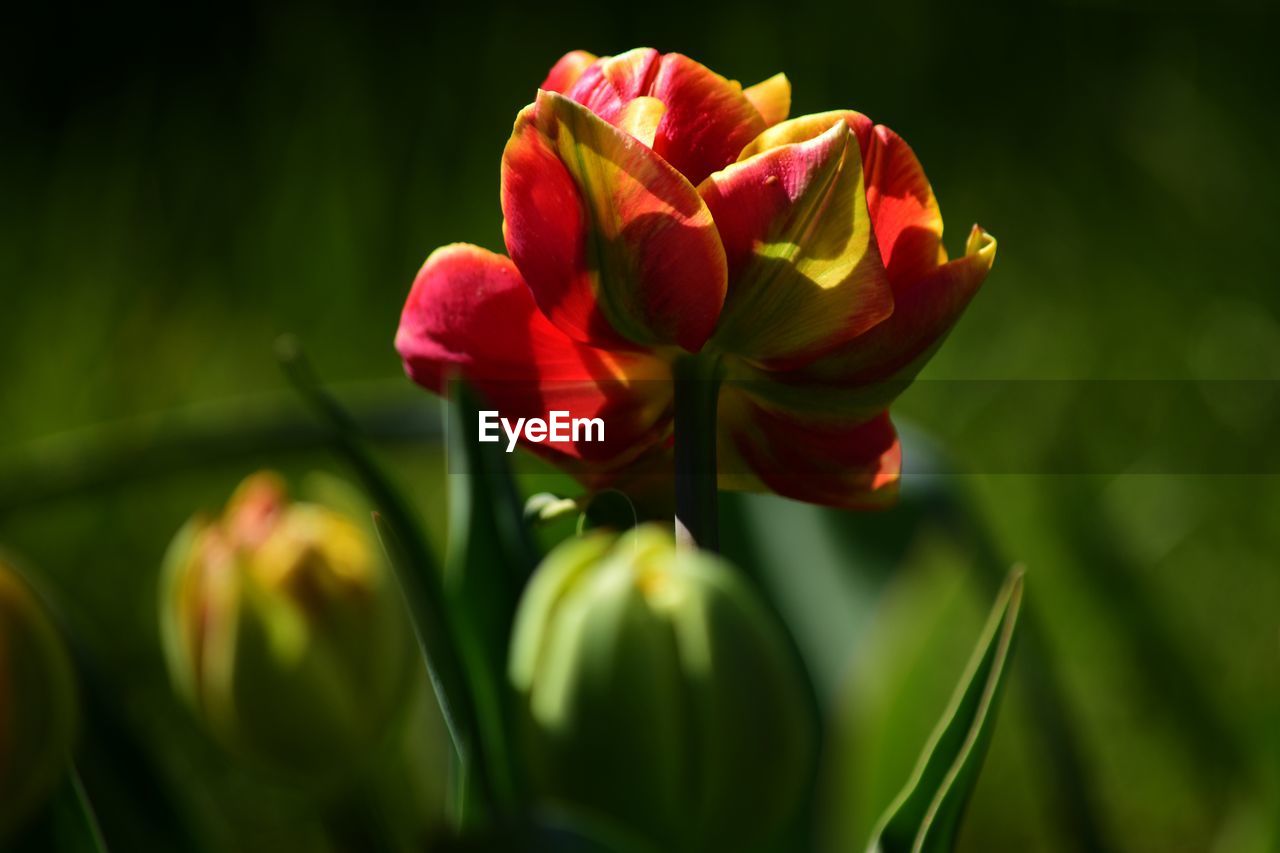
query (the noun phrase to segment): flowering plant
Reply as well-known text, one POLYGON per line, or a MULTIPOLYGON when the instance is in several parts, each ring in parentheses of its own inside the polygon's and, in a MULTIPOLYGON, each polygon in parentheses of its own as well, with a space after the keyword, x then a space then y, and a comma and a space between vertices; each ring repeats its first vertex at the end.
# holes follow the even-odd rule
POLYGON ((718 396, 719 467, 725 486, 760 486, 797 499, 844 507, 882 505, 894 495, 902 456, 886 407, 928 359, 982 282, 995 259, 995 239, 975 225, 960 258, 947 261, 940 210, 917 157, 898 134, 854 111, 834 111, 789 120, 790 84, 782 74, 746 89, 682 55, 639 49, 603 59, 575 50, 556 63, 531 104, 519 113, 501 165, 503 231, 510 258, 460 243, 439 249, 423 264, 406 303, 395 343, 412 379, 438 392, 455 372, 473 382, 502 410, 529 416, 555 408, 602 419, 612 428, 605 442, 534 445, 596 485, 614 483, 679 437, 673 378, 698 353, 700 375, 718 396))
MULTIPOLYGON (((635 488, 646 475, 674 490, 676 548, 653 527, 623 538, 581 538, 555 549, 516 598, 508 657, 489 655, 488 668, 508 667, 516 705, 489 729, 519 769, 487 782, 494 797, 582 812, 672 849, 706 849, 710 843, 759 850, 800 843, 789 823, 809 724, 796 699, 796 659, 750 586, 739 586, 734 569, 705 556, 718 545, 718 488, 753 488, 840 508, 882 507, 896 497, 902 453, 887 407, 921 369, 983 281, 993 263, 996 241, 975 224, 960 258, 947 259, 939 207, 915 153, 896 133, 848 109, 788 119, 791 83, 781 74, 746 89, 683 55, 639 48, 610 58, 574 51, 559 60, 515 123, 500 165, 506 256, 463 243, 432 252, 416 277, 402 314, 395 345, 412 380, 440 394, 456 376, 497 409, 478 412, 477 430, 454 420, 469 464, 494 423, 578 476, 590 490, 635 488), (548 423, 599 424, 603 436, 555 435, 548 423), (769 682, 754 700, 735 678, 741 666, 769 682)), ((873 850, 942 849, 950 845, 977 762, 985 733, 1015 624, 1021 582, 1015 578, 1003 593, 969 677, 916 775, 875 831, 873 850)), ((542 519, 581 504, 545 498, 525 518, 542 519)), ((488 572, 468 560, 471 587, 488 572)), ((470 390, 454 406, 469 418, 470 390)))

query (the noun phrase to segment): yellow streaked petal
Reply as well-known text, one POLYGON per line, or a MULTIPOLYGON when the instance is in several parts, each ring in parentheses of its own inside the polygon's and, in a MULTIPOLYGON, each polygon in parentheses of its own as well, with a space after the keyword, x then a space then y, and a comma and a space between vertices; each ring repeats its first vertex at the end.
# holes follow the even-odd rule
POLYGON ((861 333, 890 315, 894 302, 872 234, 858 145, 848 127, 837 117, 823 134, 805 142, 777 147, 712 175, 699 189, 716 222, 729 265, 729 289, 714 340, 717 347, 756 363, 777 367, 805 363, 861 333))
POLYGON ((635 99, 628 104, 617 122, 617 126, 652 149, 658 126, 666 112, 666 105, 657 98, 646 96, 635 99))

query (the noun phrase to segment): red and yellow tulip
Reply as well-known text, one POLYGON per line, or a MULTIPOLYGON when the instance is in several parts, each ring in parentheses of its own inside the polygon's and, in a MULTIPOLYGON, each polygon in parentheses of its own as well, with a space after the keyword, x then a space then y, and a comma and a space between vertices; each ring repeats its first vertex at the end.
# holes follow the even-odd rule
POLYGON ((714 353, 725 378, 720 395, 719 440, 723 485, 760 486, 800 500, 851 507, 881 504, 895 494, 901 451, 886 408, 925 363, 981 284, 994 260, 996 240, 975 225, 961 258, 947 260, 939 207, 913 150, 892 131, 851 110, 788 119, 791 86, 783 74, 746 89, 682 55, 639 49, 603 59, 575 50, 556 63, 532 103, 519 113, 501 165, 501 195, 507 257, 461 243, 436 250, 417 274, 395 342, 411 378, 438 392, 455 372, 476 384, 506 414, 538 417, 553 408, 607 420, 606 442, 537 446, 592 482, 608 481, 668 447, 672 431, 671 363, 685 353, 714 353))

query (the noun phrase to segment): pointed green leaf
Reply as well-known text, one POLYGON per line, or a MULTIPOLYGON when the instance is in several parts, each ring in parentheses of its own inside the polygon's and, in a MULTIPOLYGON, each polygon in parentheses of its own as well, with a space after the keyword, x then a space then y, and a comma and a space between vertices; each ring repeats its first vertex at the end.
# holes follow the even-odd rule
POLYGON ((57 827, 56 833, 58 853, 107 853, 109 849, 104 839, 95 813, 77 769, 71 764, 61 791, 56 795, 53 805, 57 827))
POLYGON ((82 727, 77 751, 41 822, 46 841, 30 849, 60 851, 93 851, 149 849, 200 851, 208 849, 182 798, 182 789, 176 787, 147 747, 140 727, 121 705, 119 693, 102 676, 96 662, 79 652, 77 658, 81 689, 82 727))
POLYGON ((519 595, 539 558, 525 522, 525 512, 508 465, 509 456, 498 443, 480 443, 478 435, 479 396, 468 384, 458 381, 451 384, 448 433, 451 470, 449 474, 449 545, 445 573, 448 583, 462 585, 459 590, 478 599, 473 603, 496 614, 501 636, 501 655, 505 659, 506 637, 519 595))
POLYGON ((108 853, 109 849, 104 840, 95 814, 74 765, 68 762, 62 778, 46 803, 16 835, 2 837, 6 844, 5 849, 17 853, 108 853))
POLYGON ((465 719, 470 714, 465 705, 466 693, 456 655, 440 652, 433 655, 432 649, 442 650, 449 647, 452 641, 443 618, 443 594, 437 577, 433 580, 426 573, 410 568, 412 561, 396 531, 381 513, 373 512, 373 522, 386 557, 401 586, 415 631, 443 717, 457 752, 465 762, 471 752, 472 728, 465 719))
POLYGON ((868 849, 870 853, 942 853, 953 849, 963 813, 978 777, 992 730, 1016 631, 1023 588, 1023 572, 1017 568, 1009 576, 996 601, 978 647, 952 703, 923 754, 910 781, 884 815, 868 849))
POLYGON ((517 782, 512 770, 506 696, 506 661, 516 607, 523 589, 538 560, 506 455, 500 444, 479 442, 478 430, 479 397, 464 381, 452 382, 449 412, 449 540, 445 571, 445 592, 453 613, 466 617, 458 622, 460 650, 471 693, 475 698, 479 733, 498 796, 511 803, 517 782))
POLYGON ((386 554, 402 590, 436 694, 452 736, 471 805, 483 813, 492 802, 492 787, 483 756, 478 751, 480 733, 475 698, 470 692, 464 668, 463 634, 448 604, 441 575, 425 532, 410 504, 364 444, 357 423, 321 385, 295 339, 284 338, 277 343, 278 356, 287 378, 304 400, 330 429, 333 448, 351 467, 378 511, 374 520, 386 554))

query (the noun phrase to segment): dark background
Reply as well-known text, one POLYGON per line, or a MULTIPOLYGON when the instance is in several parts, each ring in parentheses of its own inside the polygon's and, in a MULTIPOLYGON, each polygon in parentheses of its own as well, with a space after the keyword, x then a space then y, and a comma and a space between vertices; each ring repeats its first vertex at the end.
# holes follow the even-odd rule
MULTIPOLYGON (((948 393, 910 390, 899 410, 962 461, 1021 447, 1024 464, 957 477, 1004 559, 1026 563, 1059 698, 1050 710, 1070 723, 1079 797, 1063 794, 1062 756, 1036 738, 1047 712, 1014 689, 968 825, 964 849, 1264 851, 1280 846, 1280 494, 1272 467, 1215 469, 1202 448, 1189 468, 1143 469, 1137 456, 1075 471, 1073 461, 1120 439, 1143 397, 1120 403, 1089 390, 1098 382, 1256 380, 1246 393, 1157 419, 1158 437, 1218 435, 1222 445, 1258 442, 1275 411, 1280 361, 1280 298, 1274 266, 1277 208, 1276 10, 1264 4, 1065 3, 1061 4, 785 3, 342 5, 338 4, 43 6, 6 12, 0 36, 0 544, 40 570, 74 628, 94 648, 167 774, 204 791, 186 804, 229 849, 320 848, 302 805, 223 764, 169 697, 154 639, 154 574, 168 537, 194 509, 216 507, 242 475, 267 463, 291 472, 332 465, 304 430, 262 452, 198 441, 148 465, 146 450, 173 429, 294 417, 271 350, 279 332, 297 333, 323 374, 352 399, 431 409, 402 377, 391 341, 412 274, 432 247, 459 239, 501 249, 497 164, 515 115, 559 54, 578 46, 604 55, 642 44, 685 53, 746 84, 783 69, 794 83, 793 115, 851 106, 898 130, 919 153, 941 202, 953 254, 975 220, 1000 239, 999 257, 984 289, 925 375, 948 393), (994 381, 957 395, 954 380, 1073 380, 1048 403, 1022 404, 1016 386, 994 381)), ((857 849, 875 812, 898 787, 964 663, 987 598, 991 554, 924 529, 883 575, 840 564, 840 541, 878 526, 764 497, 743 503, 782 561, 788 611, 847 721, 831 756, 825 833, 831 850, 857 849)), ((439 453, 398 444, 387 449, 438 532, 443 501, 439 453)), ((429 814, 439 792, 437 730, 421 712, 418 805, 429 814)), ((1042 672, 1024 658, 1023 681, 1042 672)))

